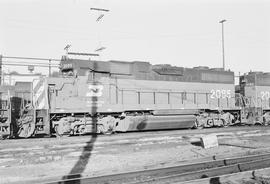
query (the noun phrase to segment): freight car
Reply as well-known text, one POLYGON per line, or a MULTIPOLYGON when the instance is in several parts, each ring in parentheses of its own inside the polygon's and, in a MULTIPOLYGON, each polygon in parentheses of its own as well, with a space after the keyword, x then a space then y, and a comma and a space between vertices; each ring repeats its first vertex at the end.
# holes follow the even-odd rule
POLYGON ((29 121, 26 129, 22 128, 24 133, 25 137, 35 134, 51 134, 54 132, 58 135, 68 134, 105 133, 148 130, 190 128, 197 127, 227 126, 239 121, 240 113, 240 109, 235 106, 234 73, 230 71, 224 71, 221 69, 211 69, 207 67, 186 68, 167 65, 152 65, 147 62, 100 61, 71 59, 64 57, 61 62, 60 77, 41 78, 33 81, 32 87, 32 92, 33 108, 35 112, 34 119, 34 124, 29 121), (35 131, 30 127, 35 127, 35 131))

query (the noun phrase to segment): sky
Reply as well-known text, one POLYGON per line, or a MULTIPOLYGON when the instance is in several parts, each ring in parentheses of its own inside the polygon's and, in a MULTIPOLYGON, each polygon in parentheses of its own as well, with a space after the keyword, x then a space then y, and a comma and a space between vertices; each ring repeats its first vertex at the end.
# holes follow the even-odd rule
MULTIPOLYGON (((233 71, 237 74, 252 71, 270 72, 270 1, 264 0, 0 0, 0 54, 7 56, 35 57, 60 59, 65 53, 64 46, 71 44, 70 52, 80 52, 95 53, 96 48, 107 47, 102 51, 98 52, 101 57, 92 57, 91 59, 103 60, 140 61, 146 61, 152 64, 168 64, 185 67, 207 66, 211 68, 222 67, 222 44, 221 40, 222 30, 219 21, 225 18, 224 28, 225 68, 233 71), (100 12, 90 10, 92 7, 110 9, 98 23, 96 19, 100 16, 100 12)), ((24 71, 27 67, 12 67, 7 70, 15 70, 24 71)))

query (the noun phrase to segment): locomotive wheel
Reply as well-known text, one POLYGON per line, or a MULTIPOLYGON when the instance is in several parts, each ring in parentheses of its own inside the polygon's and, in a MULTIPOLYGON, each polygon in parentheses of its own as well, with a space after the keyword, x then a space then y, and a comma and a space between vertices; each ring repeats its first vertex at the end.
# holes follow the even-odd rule
POLYGON ((55 125, 54 129, 57 137, 62 137, 63 135, 63 130, 61 129, 62 128, 58 126, 60 125, 55 125))
POLYGON ((209 127, 213 127, 214 125, 214 120, 212 119, 208 119, 207 122, 207 126, 209 127))
POLYGON ((98 125, 97 126, 97 133, 105 134, 106 129, 105 129, 104 125, 100 124, 98 125))
POLYGON ((113 133, 113 130, 111 129, 104 128, 106 127, 102 124, 98 124, 100 125, 97 125, 97 133, 106 134, 108 135, 113 133))
POLYGON ((9 138, 11 137, 8 135, 0 135, 0 140, 10 139, 9 138))
POLYGON ((264 124, 262 123, 263 122, 257 121, 253 124, 256 126, 262 126, 264 124))
POLYGON ((223 119, 221 119, 222 123, 222 127, 229 127, 229 123, 228 123, 223 119))
POLYGON ((27 123, 26 123, 21 126, 18 132, 18 137, 24 138, 28 138, 30 137, 34 134, 35 130, 35 123, 31 122, 27 123))
POLYGON ((81 135, 85 134, 85 126, 84 125, 80 125, 77 130, 79 135, 81 135))
POLYGON ((199 126, 198 120, 197 119, 194 123, 194 124, 193 128, 196 129, 203 129, 203 126, 199 126))
POLYGON ((270 120, 269 120, 264 117, 263 118, 263 125, 265 126, 269 126, 270 124, 270 120))
POLYGON ((116 120, 115 118, 111 116, 106 116, 108 117, 101 118, 98 122, 97 129, 97 133, 108 134, 112 134, 115 130, 116 120))
POLYGON ((56 137, 68 137, 74 135, 74 131, 72 130, 71 129, 69 133, 64 132, 66 133, 64 133, 63 128, 60 127, 62 126, 56 125, 55 125, 54 129, 56 137))

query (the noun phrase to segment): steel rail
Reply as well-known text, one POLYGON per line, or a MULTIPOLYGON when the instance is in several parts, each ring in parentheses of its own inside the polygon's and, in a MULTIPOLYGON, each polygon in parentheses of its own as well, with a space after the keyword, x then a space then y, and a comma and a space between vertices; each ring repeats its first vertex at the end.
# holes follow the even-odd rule
POLYGON ((100 184, 103 183, 113 184, 126 183, 132 184, 143 183, 152 183, 165 181, 175 182, 192 180, 229 174, 252 170, 265 168, 270 167, 270 154, 264 154, 260 155, 256 155, 234 158, 223 159, 186 165, 157 169, 125 173, 110 175, 94 177, 89 177, 87 176, 77 177, 81 174, 76 174, 65 176, 65 178, 70 178, 61 180, 49 182, 50 184, 61 183, 81 183, 79 184, 90 183, 100 184))
POLYGON ((146 180, 145 180, 138 182, 134 182, 133 184, 141 183, 145 183, 158 182, 160 183, 169 181, 170 183, 177 182, 181 182, 186 181, 195 180, 212 177, 216 177, 218 176, 236 173, 259 169, 266 168, 270 167, 270 159, 265 159, 261 160, 257 160, 249 162, 240 163, 232 165, 214 168, 198 171, 180 174, 170 175, 162 177, 153 178, 146 180))

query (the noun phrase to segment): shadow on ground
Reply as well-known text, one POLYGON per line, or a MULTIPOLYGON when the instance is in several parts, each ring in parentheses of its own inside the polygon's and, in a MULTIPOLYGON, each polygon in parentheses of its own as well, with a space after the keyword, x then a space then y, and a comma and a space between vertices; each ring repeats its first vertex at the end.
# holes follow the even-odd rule
POLYGON ((201 141, 195 141, 190 143, 193 144, 191 145, 202 147, 202 145, 201 141))
MULTIPOLYGON (((97 122, 97 109, 98 97, 94 96, 92 97, 91 98, 92 106, 90 110, 90 114, 92 115, 92 132, 93 132, 90 140, 86 142, 86 146, 84 146, 81 154, 78 160, 71 170, 68 175, 63 176, 62 179, 66 181, 60 182, 58 183, 61 184, 80 184, 81 182, 82 173, 83 173, 86 168, 87 164, 88 164, 91 157, 95 142, 96 142, 97 136, 96 132, 97 122), (68 180, 70 179, 71 181, 68 180)), ((98 84, 94 82, 94 86, 98 84)))
POLYGON ((76 180, 61 182, 59 183, 63 184, 62 183, 66 184, 69 183, 81 184, 80 179, 86 167, 89 162, 92 153, 93 147, 94 149, 94 144, 97 138, 97 134, 93 134, 91 138, 87 143, 87 144, 83 149, 78 161, 76 163, 71 170, 68 175, 67 175, 61 178, 64 180, 72 179, 76 179, 76 180))

